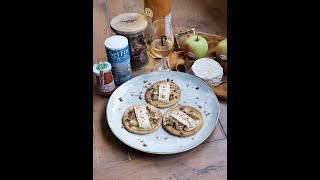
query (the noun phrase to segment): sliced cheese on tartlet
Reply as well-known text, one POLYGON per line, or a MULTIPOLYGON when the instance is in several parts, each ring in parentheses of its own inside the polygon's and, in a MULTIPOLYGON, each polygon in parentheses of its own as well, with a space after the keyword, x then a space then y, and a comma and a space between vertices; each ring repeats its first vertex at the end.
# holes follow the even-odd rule
POLYGON ((175 110, 170 113, 170 117, 171 116, 175 119, 182 124, 187 126, 188 129, 193 129, 198 125, 197 121, 194 120, 186 114, 178 109, 175 110))
POLYGON ((147 110, 145 105, 140 105, 135 107, 134 108, 134 109, 137 121, 138 121, 139 127, 139 128, 144 129, 150 129, 151 127, 151 125, 149 119, 150 118, 148 114, 147 115, 147 110))
POLYGON ((170 92, 170 83, 163 83, 159 85, 159 93, 158 100, 162 102, 169 102, 170 92))

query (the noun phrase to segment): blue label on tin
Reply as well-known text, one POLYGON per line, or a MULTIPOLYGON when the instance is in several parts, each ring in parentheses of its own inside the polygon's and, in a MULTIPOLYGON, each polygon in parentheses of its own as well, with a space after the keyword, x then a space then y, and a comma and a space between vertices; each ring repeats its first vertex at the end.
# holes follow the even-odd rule
POLYGON ((114 68, 115 67, 121 67, 126 66, 129 62, 130 64, 130 55, 129 48, 127 45, 125 48, 118 50, 110 50, 106 48, 107 56, 108 60, 114 68))
POLYGON ((114 67, 112 68, 112 72, 116 75, 127 75, 127 74, 132 72, 131 69, 130 62, 127 66, 121 67, 114 67))
POLYGON ((130 72, 129 74, 125 76, 121 75, 117 75, 115 74, 113 75, 114 79, 116 85, 120 85, 132 78, 132 74, 130 72))

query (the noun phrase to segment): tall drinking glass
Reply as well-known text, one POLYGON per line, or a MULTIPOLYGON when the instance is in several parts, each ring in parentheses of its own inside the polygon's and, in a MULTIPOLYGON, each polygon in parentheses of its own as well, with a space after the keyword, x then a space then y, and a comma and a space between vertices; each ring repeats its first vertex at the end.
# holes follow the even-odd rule
POLYGON ((162 59, 160 64, 155 65, 155 66, 153 70, 156 71, 170 71, 169 64, 169 55, 173 52, 174 48, 174 37, 173 30, 171 24, 166 23, 165 19, 161 19, 154 21, 152 25, 152 29, 151 50, 155 56, 162 59))

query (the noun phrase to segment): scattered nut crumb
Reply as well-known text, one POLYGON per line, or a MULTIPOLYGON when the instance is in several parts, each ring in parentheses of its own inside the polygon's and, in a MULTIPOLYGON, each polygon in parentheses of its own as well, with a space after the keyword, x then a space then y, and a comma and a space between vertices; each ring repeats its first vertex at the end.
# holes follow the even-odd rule
POLYGON ((139 93, 142 94, 142 92, 139 93))
POLYGON ((171 82, 173 82, 173 79, 171 79, 171 82))
POLYGON ((207 102, 204 103, 207 104, 207 102))
POLYGON ((117 109, 120 111, 121 109, 122 108, 117 109))
POLYGON ((144 98, 140 95, 139 98, 140 100, 144 98))
POLYGON ((157 139, 160 137, 156 136, 157 139))
POLYGON ((145 141, 143 140, 140 141, 141 143, 145 141))
POLYGON ((200 98, 196 97, 197 100, 200 100, 198 99, 200 98))
POLYGON ((202 106, 199 105, 198 106, 201 110, 202 106))
POLYGON ((124 100, 120 97, 119 99, 121 103, 123 101, 124 100))
POLYGON ((145 88, 149 88, 147 86, 143 86, 145 88))
POLYGON ((205 114, 206 112, 207 111, 202 112, 205 114))
POLYGON ((200 89, 198 88, 200 87, 196 87, 196 90, 200 89))
POLYGON ((143 146, 146 147, 147 147, 147 144, 143 143, 143 146))
POLYGON ((151 85, 151 83, 148 83, 148 85, 151 85))
POLYGON ((148 81, 149 80, 144 80, 143 83, 147 83, 148 81))
POLYGON ((167 81, 170 81, 169 77, 168 79, 167 77, 167 81))
POLYGON ((167 137, 163 138, 166 140, 169 138, 167 137))
POLYGON ((132 97, 134 94, 131 94, 132 97))
POLYGON ((186 87, 190 86, 189 85, 188 83, 186 87))

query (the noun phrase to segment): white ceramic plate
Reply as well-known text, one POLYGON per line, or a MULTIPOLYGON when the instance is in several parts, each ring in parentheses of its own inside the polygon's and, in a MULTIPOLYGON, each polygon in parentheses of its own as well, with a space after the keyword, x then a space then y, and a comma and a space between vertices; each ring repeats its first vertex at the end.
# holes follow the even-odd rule
MULTIPOLYGON (((110 128, 114 135, 124 143, 131 147, 144 152, 156 154, 171 154, 186 151, 197 146, 207 139, 214 129, 217 123, 220 109, 217 97, 205 83, 201 79, 189 74, 171 71, 169 72, 154 72, 138 76, 121 85, 111 96, 108 103, 106 112, 107 116, 107 121, 110 128), (168 78, 178 85, 181 89, 181 98, 177 104, 193 106, 202 112, 204 123, 202 128, 195 134, 188 137, 180 137, 174 136, 165 131, 162 127, 151 133, 144 135, 133 134, 127 131, 122 124, 122 117, 127 108, 134 105, 146 103, 144 95, 148 87, 152 84, 161 80, 167 80, 168 78)), ((161 113, 164 115, 169 108, 164 109, 160 109, 161 113)))

